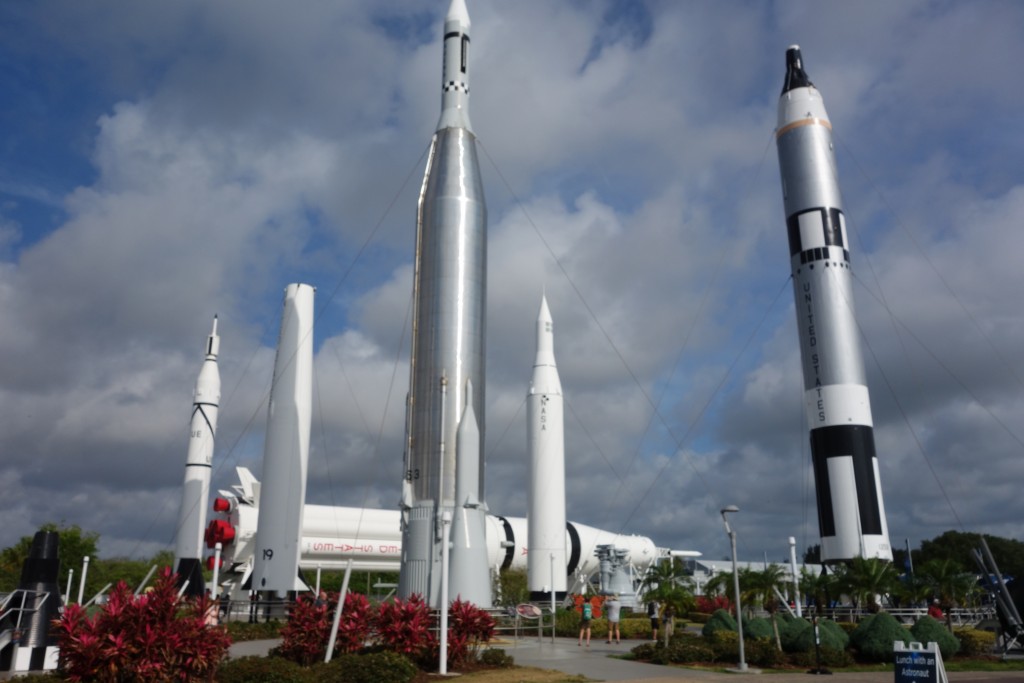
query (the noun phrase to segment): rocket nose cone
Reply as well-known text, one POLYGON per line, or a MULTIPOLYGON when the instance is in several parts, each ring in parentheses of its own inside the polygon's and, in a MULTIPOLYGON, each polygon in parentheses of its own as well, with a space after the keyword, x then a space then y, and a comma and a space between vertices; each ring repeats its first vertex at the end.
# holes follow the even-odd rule
POLYGON ((29 557, 33 559, 57 559, 58 555, 59 533, 54 531, 40 531, 35 534, 29 553, 29 557))
POLYGON ((467 8, 464 0, 452 0, 450 4, 446 15, 445 22, 457 22, 467 27, 471 24, 467 8))
POLYGON ((808 87, 813 85, 803 68, 801 51, 799 45, 791 45, 786 52, 786 68, 787 68, 782 95, 794 89, 804 87, 808 87))

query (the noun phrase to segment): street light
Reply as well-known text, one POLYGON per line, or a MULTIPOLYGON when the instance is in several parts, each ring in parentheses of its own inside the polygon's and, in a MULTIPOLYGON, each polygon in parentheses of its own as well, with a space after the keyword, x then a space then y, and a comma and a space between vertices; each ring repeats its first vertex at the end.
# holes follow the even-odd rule
POLYGON ((747 665, 745 661, 744 642, 741 606, 739 581, 737 563, 736 536, 729 523, 726 513, 734 513, 739 512, 739 508, 733 504, 719 510, 720 512, 731 544, 735 602, 736 606, 736 617, 738 630, 739 658, 738 671, 747 672, 747 665))

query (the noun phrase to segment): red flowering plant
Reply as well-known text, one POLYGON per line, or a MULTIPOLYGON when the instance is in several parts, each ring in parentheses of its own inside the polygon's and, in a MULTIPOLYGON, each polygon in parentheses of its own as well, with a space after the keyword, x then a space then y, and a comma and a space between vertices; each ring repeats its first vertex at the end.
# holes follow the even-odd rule
MULTIPOLYGON (((356 652, 364 647, 372 631, 376 616, 367 599, 364 595, 350 592, 346 596, 344 606, 340 620, 336 643, 335 652, 342 652, 349 653, 356 652)), ((338 603, 336 595, 332 604, 338 603)))
POLYGON ((315 600, 312 594, 302 594, 289 607, 288 621, 281 630, 282 644, 275 650, 280 656, 304 666, 308 666, 318 661, 323 661, 332 623, 329 616, 328 606, 326 602, 315 600))
POLYGON ((98 681, 102 683, 183 681, 200 681, 210 677, 227 654, 231 641, 224 627, 207 626, 204 616, 212 604, 210 600, 184 601, 179 598, 176 576, 166 567, 149 592, 136 597, 125 582, 119 582, 102 608, 90 618, 81 605, 69 605, 53 626, 59 635, 59 668, 69 681, 98 681))
POLYGON ((719 594, 711 596, 696 596, 695 603, 697 611, 701 613, 711 614, 720 609, 731 612, 732 604, 726 595, 719 594))
POLYGON ((489 641, 493 637, 495 626, 494 620, 489 613, 470 602, 461 600, 460 596, 450 605, 448 625, 448 662, 452 668, 458 668, 471 661, 476 661, 481 645, 489 641))
POLYGON ((378 611, 376 621, 376 636, 381 645, 390 650, 406 655, 415 660, 421 660, 432 652, 436 652, 437 640, 435 633, 436 623, 431 611, 420 595, 414 594, 406 601, 394 598, 381 604, 378 611))

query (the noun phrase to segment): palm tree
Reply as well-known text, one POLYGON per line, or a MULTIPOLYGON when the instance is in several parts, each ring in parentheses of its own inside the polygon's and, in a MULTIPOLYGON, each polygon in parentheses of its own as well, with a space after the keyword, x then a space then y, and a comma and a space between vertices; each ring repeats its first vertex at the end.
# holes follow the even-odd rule
POLYGON ((898 584, 898 578, 895 570, 890 562, 874 558, 855 557, 842 573, 840 583, 858 606, 866 604, 868 612, 876 613, 882 609, 878 599, 892 592, 898 584))
POLYGON ((776 617, 779 606, 779 600, 776 593, 781 591, 786 585, 786 571, 778 564, 766 565, 762 571, 750 571, 747 578, 753 598, 769 613, 773 628, 777 648, 780 652, 782 649, 776 617))
POLYGON ((947 627, 952 631, 951 608, 962 604, 976 586, 975 577, 971 574, 963 571, 962 566, 954 560, 948 559, 934 559, 928 561, 919 569, 919 573, 928 583, 933 590, 933 594, 937 594, 946 616, 947 627))
MULTIPOLYGON (((640 588, 646 601, 656 600, 666 607, 671 605, 675 614, 682 614, 691 610, 693 606, 692 580, 686 572, 678 558, 670 558, 669 561, 657 562, 649 568, 641 583, 640 588)), ((665 624, 663 631, 667 643, 670 632, 669 624, 665 624)))

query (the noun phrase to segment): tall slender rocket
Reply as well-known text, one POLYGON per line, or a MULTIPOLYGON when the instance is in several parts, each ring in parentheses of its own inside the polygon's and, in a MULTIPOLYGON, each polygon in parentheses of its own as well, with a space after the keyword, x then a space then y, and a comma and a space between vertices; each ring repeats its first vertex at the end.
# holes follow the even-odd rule
POLYGON ((837 174, 830 122, 821 96, 804 71, 799 46, 791 46, 786 52, 787 72, 779 104, 776 137, 781 176, 804 378, 805 406, 810 434, 821 539, 821 558, 824 563, 844 562, 856 557, 892 559, 873 435, 873 423, 863 362, 858 343, 851 284, 850 247, 837 174))
POLYGON ((314 287, 304 284, 290 284, 286 287, 269 406, 251 587, 256 590, 279 593, 307 588, 298 576, 303 511, 305 502, 312 405, 313 313, 314 287))
POLYGON ((543 296, 536 326, 537 350, 527 402, 527 434, 530 469, 530 485, 528 491, 528 566, 527 581, 532 599, 544 599, 552 588, 563 597, 567 589, 565 471, 562 392, 553 349, 553 324, 546 298, 543 296))
MULTIPOLYGON (((452 0, 445 19, 443 34, 442 111, 431 146, 418 204, 414 286, 414 325, 412 345, 403 492, 402 496, 403 558, 398 591, 403 596, 421 593, 434 608, 439 600, 441 511, 455 506, 455 436, 459 419, 465 409, 467 380, 472 381, 474 410, 478 422, 480 454, 484 444, 484 353, 486 282, 486 210, 473 133, 468 116, 470 22, 464 0, 452 0), (442 377, 446 379, 447 390, 440 391, 442 377)), ((483 502, 484 467, 480 463, 476 498, 483 502)))
POLYGON ((491 608, 492 596, 486 526, 487 507, 477 497, 480 461, 478 428, 472 400, 472 382, 467 380, 466 393, 466 403, 455 438, 456 444, 457 467, 455 493, 456 504, 454 509, 450 539, 451 544, 449 581, 450 585, 449 595, 457 595, 481 608, 491 608))
POLYGON ((176 535, 175 568, 180 582, 188 581, 187 594, 194 596, 202 595, 205 590, 202 568, 202 545, 209 499, 212 464, 221 390, 221 383, 217 361, 219 352, 220 338, 217 333, 217 318, 215 315, 211 332, 207 340, 205 357, 195 385, 183 490, 176 535))

